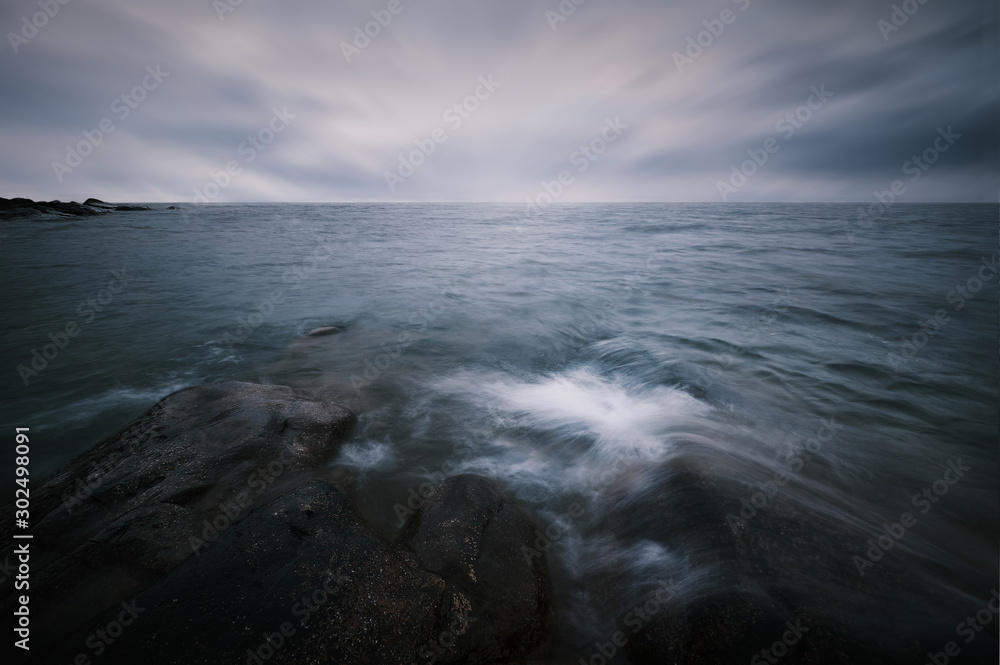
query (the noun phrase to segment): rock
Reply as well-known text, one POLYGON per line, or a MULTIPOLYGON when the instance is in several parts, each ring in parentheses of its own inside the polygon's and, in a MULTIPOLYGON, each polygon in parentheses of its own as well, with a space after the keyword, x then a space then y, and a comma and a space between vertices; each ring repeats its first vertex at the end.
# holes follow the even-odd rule
MULTIPOLYGON (((290 388, 231 382, 189 388, 167 397, 119 433, 108 438, 75 459, 32 492, 33 541, 46 544, 32 559, 32 625, 53 642, 69 630, 124 600, 210 546, 213 537, 275 488, 293 481, 301 472, 316 468, 330 457, 353 423, 355 416, 342 407, 296 397, 290 388)), ((0 534, 9 543, 12 526, 3 525, 0 534)), ((5 609, 13 603, 13 594, 5 600, 5 609)))
MULTIPOLYGON (((347 498, 335 485, 322 481, 313 481, 251 512, 222 534, 210 548, 134 598, 134 605, 144 611, 100 657, 103 665, 202 663, 256 663, 247 652, 268 663, 335 663, 372 664, 417 662, 417 650, 436 644, 449 608, 444 606, 445 581, 418 567, 411 552, 378 536, 360 520, 347 498)), ((119 614, 117 607, 77 631, 46 659, 46 663, 70 662, 96 628, 110 624, 119 614)))
POLYGON ((726 665, 750 660, 769 636, 782 634, 788 610, 783 604, 772 599, 743 559, 725 520, 726 511, 723 501, 729 490, 722 481, 702 472, 695 464, 683 464, 663 472, 653 491, 641 504, 631 505, 632 496, 611 501, 627 519, 612 515, 611 519, 620 525, 612 528, 623 541, 655 533, 677 534, 679 540, 664 543, 667 547, 680 548, 690 569, 709 571, 693 591, 675 571, 665 570, 656 581, 672 585, 666 593, 648 593, 640 598, 628 597, 632 582, 615 576, 615 571, 608 572, 611 606, 628 599, 615 610, 620 630, 630 637, 625 649, 633 665, 666 665, 674 663, 698 663, 726 665), (634 619, 626 619, 632 607, 644 608, 647 619, 636 627, 634 619))
MULTIPOLYGON (((313 480, 245 514, 207 549, 127 602, 140 616, 100 657, 105 665, 248 662, 299 663, 318 662, 381 665, 385 663, 496 663, 490 654, 516 659, 525 657, 544 641, 548 604, 547 575, 543 558, 528 563, 519 553, 533 529, 521 512, 508 503, 494 483, 475 475, 448 480, 429 501, 409 543, 420 552, 385 539, 364 523, 336 483, 313 480)), ((41 662, 71 662, 94 631, 115 621, 122 610, 117 606, 77 630, 41 662)))
POLYGON ((105 214, 108 210, 83 205, 73 202, 65 203, 57 200, 46 202, 37 202, 22 198, 8 199, 0 198, 0 211, 4 218, 13 219, 31 217, 41 215, 57 215, 61 217, 75 216, 91 216, 105 214))
MULTIPOLYGON (((767 502, 749 514, 746 499, 759 489, 735 481, 717 458, 706 464, 695 455, 679 457, 653 474, 645 491, 606 498, 613 507, 604 520, 621 549, 653 543, 671 554, 661 571, 645 570, 647 577, 671 580, 679 586, 638 628, 624 619, 628 610, 649 598, 628 597, 636 578, 609 565, 600 575, 606 587, 605 598, 628 641, 625 650, 633 665, 684 663, 726 664, 749 661, 788 636, 795 638, 777 649, 787 652, 787 663, 808 664, 847 662, 863 665, 891 663, 924 663, 928 650, 937 650, 954 636, 954 626, 940 619, 962 609, 952 601, 949 611, 948 591, 912 583, 920 577, 920 566, 896 552, 880 561, 877 575, 858 576, 851 559, 867 535, 850 531, 848 525, 797 501, 788 486, 767 497, 767 502), (798 637, 792 634, 793 627, 805 628, 798 637)), ((981 657, 986 640, 962 653, 981 657)))
POLYGON ((88 198, 83 205, 73 202, 64 203, 60 201, 38 202, 22 198, 8 199, 0 198, 0 211, 4 218, 12 219, 23 218, 41 215, 57 215, 61 217, 76 217, 102 215, 115 211, 147 211, 151 209, 147 206, 114 205, 106 203, 98 199, 88 198))
MULTIPOLYGON (((32 665, 78 662, 81 655, 105 664, 245 663, 493 663, 539 656, 548 639, 551 590, 545 558, 524 556, 535 528, 494 482, 471 474, 445 480, 411 518, 402 541, 389 540, 363 521, 340 484, 320 469, 346 434, 355 417, 342 407, 297 396, 287 387, 228 382, 191 388, 168 396, 133 423, 75 459, 32 492, 33 543, 31 589, 32 665)), ((18 601, 12 588, 4 596, 2 612, 14 612, 18 601)), ((0 536, 11 543, 12 526, 3 524, 0 536)))
POLYGON ((316 328, 307 333, 306 337, 319 337, 333 335, 341 332, 342 328, 332 327, 324 327, 316 328))
POLYGON ((543 648, 547 637, 551 608, 551 585, 546 561, 540 553, 530 556, 535 528, 522 511, 509 501, 496 483, 475 475, 461 475, 449 478, 435 488, 404 530, 403 538, 414 551, 421 566, 441 576, 447 583, 446 606, 467 609, 476 619, 457 642, 454 662, 491 662, 535 656, 543 648))
POLYGON ((20 208, 25 207, 29 207, 35 204, 35 202, 24 198, 18 198, 8 199, 0 197, 0 209, 5 210, 20 208))
POLYGON ((89 206, 100 207, 109 209, 113 209, 114 206, 103 201, 95 198, 88 198, 83 205, 89 206))
MULTIPOLYGON (((380 665, 384 663, 495 663, 492 654, 514 659, 526 657, 545 641, 549 593, 544 559, 525 560, 518 549, 529 542, 532 526, 518 509, 508 503, 494 483, 478 476, 464 476, 445 482, 412 525, 410 547, 386 540, 364 522, 336 483, 315 479, 241 516, 197 557, 191 557, 166 577, 127 600, 141 615, 100 657, 104 665, 251 662, 296 663, 319 662, 380 665)), ((114 622, 122 610, 117 606, 78 628, 40 662, 70 663, 95 630, 114 622)))
MULTIPOLYGON (((665 665, 675 663, 697 663, 725 665, 738 662, 749 662, 754 655, 780 637, 786 628, 777 605, 760 592, 736 588, 728 592, 669 602, 664 610, 653 613, 649 622, 644 623, 630 639, 627 650, 630 661, 635 665, 665 665)), ((632 627, 621 626, 622 631, 631 635, 632 627)))
POLYGON ((175 210, 178 208, 175 206, 169 206, 165 209, 168 210, 175 210))

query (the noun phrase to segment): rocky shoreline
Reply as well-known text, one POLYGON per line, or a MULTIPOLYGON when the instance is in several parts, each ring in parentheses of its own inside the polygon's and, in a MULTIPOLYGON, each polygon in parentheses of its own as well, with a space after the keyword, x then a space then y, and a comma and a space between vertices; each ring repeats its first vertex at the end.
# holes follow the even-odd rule
MULTIPOLYGON (((118 212, 151 211, 148 206, 110 204, 95 198, 89 198, 82 204, 75 202, 62 202, 57 200, 46 202, 41 202, 23 198, 8 199, 0 197, 0 218, 12 219, 37 217, 54 215, 62 218, 95 216, 118 212)), ((176 209, 172 206, 166 209, 176 209)))
MULTIPOLYGON (((279 386, 230 381, 189 388, 168 396, 122 430, 77 457, 32 491, 31 664, 40 665, 223 663, 478 664, 547 663, 559 612, 545 553, 536 548, 538 528, 495 480, 467 473, 439 481, 394 539, 380 535, 356 510, 348 482, 327 464, 350 434, 357 416, 346 408, 279 386)), ((678 533, 702 533, 699 566, 722 573, 696 593, 674 579, 637 599, 618 583, 613 556, 597 576, 608 611, 620 617, 616 631, 593 643, 593 653, 579 663, 610 663, 618 659, 642 665, 759 662, 762 641, 785 663, 922 663, 928 646, 916 638, 905 646, 864 642, 837 619, 856 611, 839 598, 793 599, 798 584, 783 588, 780 575, 789 557, 810 556, 836 536, 792 515, 760 516, 758 534, 794 534, 797 548, 784 552, 777 540, 729 529, 723 480, 692 468, 673 472, 651 519, 669 520, 678 533), (684 523, 708 514, 718 516, 695 531, 684 523)), ((3 611, 10 617, 22 601, 11 586, 3 597, 3 611)), ((616 511, 636 510, 626 497, 608 496, 616 511)), ((14 526, 5 522, 0 535, 11 544, 14 526)), ((29 662, 28 653, 17 650, 16 662, 29 662)))
MULTIPOLYGON (((452 477, 437 486, 397 542, 384 539, 359 517, 339 480, 324 475, 323 464, 334 455, 356 419, 346 408, 297 395, 288 387, 229 382, 186 389, 164 399, 143 416, 68 464, 32 493, 33 543, 45 544, 31 560, 32 663, 124 663, 322 662, 345 663, 507 662, 542 654, 549 635, 551 588, 545 558, 524 558, 520 549, 532 539, 534 526, 493 481, 474 475, 452 477)), ((3 606, 9 617, 17 608, 17 596, 9 592, 3 606)))

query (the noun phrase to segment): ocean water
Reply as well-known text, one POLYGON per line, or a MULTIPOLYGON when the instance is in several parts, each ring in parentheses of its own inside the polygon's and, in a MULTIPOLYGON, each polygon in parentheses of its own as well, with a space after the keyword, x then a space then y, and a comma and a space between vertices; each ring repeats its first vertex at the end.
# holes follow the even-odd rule
POLYGON ((855 205, 559 205, 528 215, 523 206, 484 204, 213 205, 181 208, 86 219, 2 222, 2 402, 6 427, 32 427, 34 483, 176 390, 226 378, 282 384, 347 405, 360 415, 359 427, 330 464, 330 473, 349 482, 362 515, 391 537, 423 484, 468 471, 499 479, 544 533, 558 598, 557 648, 575 658, 612 634, 617 619, 659 582, 670 578, 680 594, 724 593, 730 559, 714 550, 720 520, 735 530, 759 530, 775 544, 774 560, 758 574, 789 607, 839 597, 848 631, 892 649, 899 625, 954 640, 956 622, 984 607, 996 583, 998 554, 998 372, 997 207, 993 205, 894 205, 872 220, 855 205), (865 553, 905 511, 917 519, 876 561, 865 553), (303 337, 321 325, 343 328, 336 336, 303 337))

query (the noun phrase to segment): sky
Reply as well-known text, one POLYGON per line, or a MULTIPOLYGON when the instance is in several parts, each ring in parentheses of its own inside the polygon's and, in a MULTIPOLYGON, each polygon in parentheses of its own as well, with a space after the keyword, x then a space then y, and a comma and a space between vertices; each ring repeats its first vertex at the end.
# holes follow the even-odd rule
POLYGON ((329 201, 706 201, 872 201, 878 197, 907 201, 997 201, 1000 178, 1000 56, 997 3, 977 0, 723 0, 674 2, 643 0, 172 0, 5 0, 0 8, 0 196, 42 199, 156 202, 329 201))

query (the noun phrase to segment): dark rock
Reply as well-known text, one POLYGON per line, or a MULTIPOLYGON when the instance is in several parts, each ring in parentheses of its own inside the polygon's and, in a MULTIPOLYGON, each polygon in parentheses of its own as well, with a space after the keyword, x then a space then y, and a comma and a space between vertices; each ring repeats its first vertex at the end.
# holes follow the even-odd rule
POLYGON ((46 202, 37 202, 22 198, 8 199, 0 198, 0 211, 4 218, 12 219, 29 217, 41 215, 56 215, 62 217, 77 217, 101 215, 116 211, 147 211, 151 209, 147 206, 114 205, 92 198, 87 199, 84 204, 73 202, 62 202, 57 200, 46 202))
MULTIPOLYGON (((492 663, 531 657, 547 642, 551 593, 545 559, 521 554, 530 545, 534 527, 493 482, 477 476, 459 476, 442 483, 409 523, 405 542, 391 542, 363 521, 340 484, 318 476, 355 417, 341 407, 296 396, 290 388, 228 382, 183 390, 168 397, 130 425, 69 463, 32 493, 33 543, 45 543, 32 555, 32 664, 43 665, 77 662, 79 653, 106 664, 245 663, 492 663)), ((16 610, 16 597, 11 589, 3 600, 3 612, 16 610)), ((4 524, 0 537, 11 543, 12 527, 4 524)))
MULTIPOLYGON (((750 660, 762 647, 769 645, 786 630, 784 622, 793 616, 784 604, 771 598, 740 554, 738 545, 725 520, 726 510, 723 501, 729 490, 720 480, 703 472, 694 464, 683 464, 664 473, 652 503, 631 506, 627 498, 617 506, 631 517, 614 530, 626 541, 644 534, 667 533, 686 539, 666 544, 681 548, 691 569, 711 572, 692 590, 671 571, 664 571, 658 582, 678 583, 679 590, 628 599, 627 605, 617 607, 618 627, 630 637, 625 649, 634 665, 697 663, 726 665, 750 660), (638 627, 624 622, 630 607, 643 607, 650 619, 638 627)), ((632 584, 610 572, 612 596, 625 599, 632 584)))
POLYGON ((546 563, 542 555, 530 556, 535 528, 522 511, 510 502, 495 482, 473 475, 461 475, 447 479, 432 491, 419 514, 415 515, 405 529, 403 538, 413 549, 422 567, 440 575, 447 583, 446 606, 467 609, 476 619, 457 643, 452 662, 490 662, 529 657, 542 650, 547 636, 551 607, 550 579, 546 563))
MULTIPOLYGON (((494 653, 503 658, 525 658, 544 641, 548 601, 547 575, 543 559, 527 563, 518 550, 528 542, 533 527, 492 482, 478 476, 465 476, 447 481, 425 507, 426 513, 413 527, 411 544, 420 552, 384 539, 364 523, 337 484, 314 480, 241 516, 197 557, 192 557, 167 576, 128 600, 143 613, 100 658, 106 665, 247 662, 254 651, 262 662, 287 663, 323 662, 380 665, 384 663, 495 663, 494 653)), ((80 627, 40 662, 70 662, 94 631, 113 622, 121 611, 118 606, 80 627)))
MULTIPOLYGON (((761 593, 735 588, 728 592, 696 598, 674 599, 668 601, 663 609, 651 603, 649 607, 654 610, 649 621, 644 623, 630 639, 627 650, 631 662, 637 665, 661 665, 695 663, 726 665, 739 662, 748 662, 763 648, 767 648, 787 630, 778 606, 761 593)), ((631 634, 633 628, 623 625, 622 631, 631 634)))
POLYGON ((109 211, 102 209, 71 202, 66 203, 58 201, 42 202, 37 202, 22 198, 6 199, 0 197, 0 210, 5 218, 12 219, 30 217, 41 215, 56 215, 62 217, 68 217, 91 216, 104 214, 109 211))
POLYGON ((83 205, 113 209, 114 206, 103 201, 95 198, 88 198, 83 205))
POLYGON ((53 212, 59 214, 71 216, 91 216, 105 214, 101 210, 79 204, 75 202, 64 203, 59 201, 52 201, 47 203, 38 203, 34 205, 35 209, 44 212, 53 212))
POLYGON ((175 210, 178 208, 175 206, 169 206, 165 209, 170 210, 175 210))
POLYGON ((0 197, 0 209, 11 209, 30 206, 34 204, 34 202, 28 199, 22 198, 18 198, 8 199, 0 197))
POLYGON ((319 337, 333 335, 341 332, 342 328, 332 327, 322 327, 314 329, 307 333, 306 337, 319 337))
MULTIPOLYGON (((350 503, 335 485, 323 481, 313 481, 253 511, 223 533, 200 557, 195 558, 133 599, 142 614, 101 656, 101 664, 248 663, 248 651, 257 651, 262 662, 294 664, 312 662, 373 664, 418 662, 417 650, 437 644, 440 622, 447 613, 444 580, 418 567, 411 552, 378 536, 360 520, 350 503)), ((88 634, 116 619, 117 607, 76 632, 44 662, 71 662, 75 652, 83 651, 88 634)))
MULTIPOLYGON (((659 571, 660 577, 680 584, 639 628, 622 620, 628 610, 649 598, 628 597, 636 579, 610 565, 600 574, 606 586, 605 595, 622 631, 629 636, 625 650, 634 665, 685 663, 724 664, 746 662, 781 640, 792 625, 807 629, 787 649, 788 664, 852 663, 863 665, 906 663, 923 664, 928 650, 937 650, 954 636, 954 626, 940 619, 959 608, 948 610, 947 594, 912 582, 920 577, 920 567, 897 552, 879 562, 878 574, 859 577, 851 558, 868 535, 852 532, 850 526, 797 501, 786 486, 745 519, 739 518, 749 496, 758 491, 736 481, 716 458, 710 465, 694 455, 680 457, 659 470, 641 499, 627 493, 607 498, 613 507, 605 521, 622 549, 640 542, 656 542, 684 564, 659 571)), ((981 657, 985 641, 967 650, 981 657)))
MULTIPOLYGON (((46 545, 32 560, 32 625, 54 641, 66 631, 125 600, 203 549, 202 540, 210 544, 213 522, 219 530, 264 497, 271 488, 292 481, 300 472, 316 468, 330 457, 354 420, 353 414, 339 406, 297 398, 290 388, 231 382, 186 389, 168 397, 116 435, 111 436, 68 464, 32 493, 33 539, 46 545)), ((0 535, 10 543, 11 526, 3 526, 0 535)), ((6 598, 5 608, 13 602, 13 597, 6 598)))

